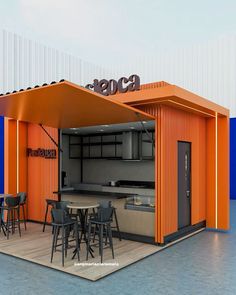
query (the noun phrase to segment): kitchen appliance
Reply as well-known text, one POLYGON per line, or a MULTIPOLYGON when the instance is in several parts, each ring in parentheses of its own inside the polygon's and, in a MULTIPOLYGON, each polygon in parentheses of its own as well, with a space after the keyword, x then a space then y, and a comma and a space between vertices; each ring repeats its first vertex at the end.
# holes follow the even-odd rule
POLYGON ((125 180, 120 180, 116 182, 116 186, 122 187, 135 188, 139 188, 154 189, 155 187, 155 182, 151 181, 141 181, 125 180))
POLYGON ((122 142, 122 159, 125 160, 139 160, 139 137, 138 132, 134 131, 125 131, 124 133, 123 131, 122 142))

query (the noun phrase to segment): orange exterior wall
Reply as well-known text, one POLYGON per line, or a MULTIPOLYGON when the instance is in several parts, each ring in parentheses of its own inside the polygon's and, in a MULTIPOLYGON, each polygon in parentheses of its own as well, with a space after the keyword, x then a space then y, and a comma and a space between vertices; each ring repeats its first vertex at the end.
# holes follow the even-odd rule
MULTIPOLYGON (((28 219, 36 221, 43 221, 46 208, 46 204, 45 199, 49 198, 52 199, 57 199, 57 195, 54 195, 53 192, 58 190, 58 159, 47 159, 40 157, 28 157, 28 200, 29 198, 28 207, 28 219)), ((41 128, 39 125, 32 124, 28 124, 28 147, 34 149, 42 148, 47 149, 56 149, 56 146, 54 144, 41 128)), ((58 142, 58 129, 53 128, 45 127, 46 129, 56 142, 58 142)))
POLYGON ((177 141, 187 141, 191 142, 192 154, 191 164, 192 180, 191 213, 191 224, 193 225, 199 222, 206 220, 206 119, 201 116, 194 115, 184 111, 175 109, 171 107, 165 106, 150 105, 141 108, 157 117, 157 131, 158 143, 156 147, 156 156, 157 165, 156 174, 157 179, 156 202, 157 206, 156 217, 157 230, 156 235, 156 240, 160 243, 164 243, 164 237, 174 232, 178 231, 178 187, 177 162, 178 164, 177 145, 177 141))
POLYGON ((156 171, 156 234, 155 238, 157 242, 164 243, 164 237, 177 231, 178 229, 178 208, 177 157, 177 141, 187 141, 192 143, 191 174, 192 187, 191 194, 191 224, 193 225, 202 221, 206 220, 207 227, 225 230, 229 230, 229 127, 229 119, 225 116, 220 116, 216 113, 216 117, 204 117, 165 105, 152 104, 148 105, 139 106, 142 110, 157 117, 156 122, 156 171))
POLYGON ((178 218, 177 214, 178 210, 178 181, 177 168, 178 160, 177 141, 186 141, 191 142, 191 224, 193 225, 206 219, 206 119, 202 117, 198 116, 166 106, 161 106, 161 124, 162 152, 161 150, 162 171, 161 176, 163 180, 162 191, 162 197, 164 198, 163 213, 163 222, 164 220, 163 235, 165 236, 177 231, 178 229, 178 218))
POLYGON ((230 226, 229 201, 229 132, 229 117, 218 116, 217 113, 215 118, 207 119, 207 126, 208 140, 207 149, 208 157, 207 180, 208 185, 207 190, 208 197, 207 202, 207 227, 219 229, 224 230, 228 230, 230 226))
POLYGON ((18 122, 18 139, 19 143, 18 152, 19 153, 18 158, 19 171, 18 174, 18 191, 21 192, 27 192, 28 184, 28 176, 27 157, 26 150, 27 146, 28 128, 28 124, 23 122, 18 122))
POLYGON ((14 194, 14 195, 20 191, 27 191, 27 159, 26 155, 27 141, 27 124, 23 122, 18 122, 15 120, 5 118, 4 127, 5 130, 4 134, 5 156, 4 154, 5 186, 4 184, 5 189, 5 193, 14 194))
POLYGON ((212 228, 216 228, 217 223, 216 220, 216 190, 217 192, 216 185, 216 173, 217 169, 216 156, 217 149, 216 151, 216 132, 217 128, 216 123, 216 119, 214 118, 208 118, 207 121, 207 154, 208 158, 207 173, 207 184, 208 182, 207 189, 207 220, 206 218, 207 223, 207 227, 212 228))
MULTIPOLYGON (((57 196, 51 192, 58 190, 58 159, 46 159, 38 157, 27 157, 27 147, 34 149, 42 148, 49 149, 54 149, 56 148, 49 138, 39 126, 34 124, 29 124, 6 118, 5 119, 5 143, 4 141, 5 149, 4 165, 5 179, 5 193, 9 193, 14 195, 18 192, 23 191, 27 192, 27 218, 36 221, 44 221, 45 205, 45 198, 52 198, 57 199, 57 196)), ((53 128, 46 128, 47 130, 56 141, 58 140, 58 130, 53 128)))
POLYGON ((218 165, 217 182, 218 186, 217 197, 218 201, 217 210, 217 228, 225 230, 228 230, 230 226, 229 209, 230 209, 229 190, 229 118, 219 116, 217 121, 218 127, 217 131, 218 135, 217 138, 218 148, 217 167, 218 165))
POLYGON ((4 176, 5 174, 4 183, 4 189, 5 193, 14 194, 18 193, 17 192, 17 149, 16 151, 17 145, 17 138, 16 134, 17 126, 16 121, 5 118, 4 127, 4 160, 4 176))

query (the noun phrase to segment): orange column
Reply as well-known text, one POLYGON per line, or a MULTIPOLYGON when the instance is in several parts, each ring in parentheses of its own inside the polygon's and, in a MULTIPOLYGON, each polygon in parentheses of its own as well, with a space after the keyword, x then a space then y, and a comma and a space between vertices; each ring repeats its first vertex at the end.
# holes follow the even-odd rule
POLYGON ((216 122, 217 124, 216 118, 208 118, 207 121, 207 195, 206 226, 210 228, 215 228, 216 226, 216 193, 217 189, 216 184, 216 173, 217 169, 216 164, 217 164, 216 159, 216 141, 217 135, 216 133, 217 129, 216 122))
POLYGON ((217 179, 217 197, 218 201, 217 208, 217 229, 228 230, 230 226, 229 217, 230 214, 229 209, 229 151, 229 117, 218 116, 218 126, 217 130, 218 134, 217 139, 218 137, 218 145, 217 152, 218 150, 217 164, 218 168, 217 179))
MULTIPOLYGON (((49 198, 52 199, 57 199, 57 195, 53 194, 53 191, 58 191, 58 151, 57 153, 57 159, 47 159, 40 157, 28 157, 28 219, 35 221, 43 221, 46 207, 45 199, 49 198)), ((28 148, 35 149, 41 148, 48 149, 58 149, 52 142, 39 125, 33 124, 28 124, 28 148)), ((58 139, 58 129, 53 128, 45 127, 49 133, 54 139, 57 143, 58 139)))
POLYGON ((158 188, 157 203, 156 202, 158 218, 157 221, 157 225, 158 243, 164 243, 164 225, 165 227, 164 220, 164 190, 163 163, 163 152, 164 148, 163 131, 162 120, 163 122, 163 112, 161 107, 158 108, 157 121, 157 130, 158 140, 156 148, 157 172, 157 178, 158 176, 157 183, 158 188))
POLYGON ((27 148, 27 136, 28 124, 23 122, 18 122, 18 191, 21 192, 27 192, 27 179, 28 175, 27 170, 27 156, 26 152, 27 148))
POLYGON ((229 118, 224 116, 220 116, 219 117, 217 113, 215 118, 211 118, 207 120, 207 227, 212 228, 223 230, 229 230, 229 118))
POLYGON ((4 187, 5 193, 14 194, 14 196, 17 192, 17 121, 11 119, 5 118, 5 123, 4 130, 5 128, 4 137, 4 154, 5 152, 4 161, 4 166, 5 182, 4 187))

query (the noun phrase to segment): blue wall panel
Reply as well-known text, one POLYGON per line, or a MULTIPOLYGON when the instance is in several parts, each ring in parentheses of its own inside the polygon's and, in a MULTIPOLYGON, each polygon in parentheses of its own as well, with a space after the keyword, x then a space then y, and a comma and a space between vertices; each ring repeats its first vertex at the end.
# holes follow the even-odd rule
POLYGON ((231 118, 230 121, 230 198, 232 199, 236 199, 236 118, 231 118))

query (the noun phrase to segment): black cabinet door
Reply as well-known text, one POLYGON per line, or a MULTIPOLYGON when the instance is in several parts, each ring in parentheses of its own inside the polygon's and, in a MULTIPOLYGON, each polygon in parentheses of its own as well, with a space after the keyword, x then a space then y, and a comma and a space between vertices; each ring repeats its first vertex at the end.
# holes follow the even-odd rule
POLYGON ((189 142, 180 142, 179 140, 178 145, 178 229, 181 229, 187 226, 191 225, 191 143, 189 142))

